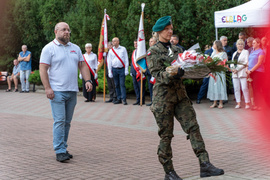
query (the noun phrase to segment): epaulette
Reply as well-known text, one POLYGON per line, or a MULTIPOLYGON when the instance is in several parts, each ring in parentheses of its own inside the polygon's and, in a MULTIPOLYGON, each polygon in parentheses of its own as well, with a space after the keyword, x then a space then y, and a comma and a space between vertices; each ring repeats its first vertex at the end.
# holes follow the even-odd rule
POLYGON ((156 44, 152 46, 147 50, 147 54, 148 56, 152 54, 150 53, 157 51, 158 49, 156 46, 156 44))

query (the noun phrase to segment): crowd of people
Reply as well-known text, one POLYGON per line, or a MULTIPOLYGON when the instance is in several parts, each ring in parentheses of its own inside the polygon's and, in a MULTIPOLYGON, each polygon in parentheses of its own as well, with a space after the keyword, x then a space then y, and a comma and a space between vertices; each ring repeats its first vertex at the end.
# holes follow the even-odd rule
MULTIPOLYGON (((213 103, 209 108, 224 108, 224 103, 228 103, 228 97, 231 91, 230 85, 232 82, 236 104, 235 108, 241 108, 241 101, 244 97, 245 109, 260 109, 259 95, 262 90, 259 83, 263 76, 266 50, 268 45, 268 41, 266 37, 260 38, 246 37, 245 32, 240 32, 238 40, 234 43, 232 48, 228 44, 228 38, 222 35, 219 40, 214 41, 213 46, 209 46, 204 52, 213 58, 217 57, 230 63, 228 71, 223 73, 210 74, 209 76, 204 78, 195 103, 200 104, 205 95, 213 103)), ((132 105, 140 105, 140 90, 142 85, 142 104, 145 104, 145 86, 147 81, 151 102, 147 106, 152 106, 153 86, 155 82, 155 78, 151 76, 149 69, 147 68, 146 72, 142 73, 136 62, 137 39, 134 40, 134 50, 130 58, 131 60, 130 67, 131 65, 130 74, 128 70, 129 64, 129 58, 126 48, 119 44, 119 38, 115 37, 108 44, 109 51, 104 60, 107 66, 106 71, 106 78, 109 91, 109 99, 105 103, 122 104, 127 105, 126 95, 125 78, 129 73, 132 77, 136 100, 132 105), (141 74, 143 77, 143 84, 141 81, 141 74)), ((12 81, 15 87, 13 91, 23 93, 29 93, 29 83, 28 79, 31 72, 31 52, 27 50, 27 46, 24 44, 18 58, 13 61, 14 67, 11 75, 7 79, 8 87, 6 92, 12 92, 12 81), (18 85, 21 81, 21 91, 18 90, 18 85)), ((97 65, 98 65, 97 55, 92 52, 92 44, 88 42, 85 46, 85 52, 83 58, 90 71, 93 88, 92 92, 87 92, 85 85, 85 81, 80 74, 83 84, 83 94, 86 99, 85 102, 95 102, 96 96, 96 88, 98 85, 97 65)), ((170 37, 170 44, 180 47, 184 52, 185 48, 179 44, 179 37, 175 34, 170 37)), ((149 48, 157 43, 158 39, 154 36, 149 39, 149 48)))
MULTIPOLYGON (((205 94, 209 100, 214 103, 209 108, 224 108, 224 103, 228 103, 228 97, 231 90, 230 85, 232 81, 236 104, 235 108, 241 108, 241 100, 243 95, 245 103, 245 109, 258 109, 259 102, 257 102, 259 98, 255 96, 259 93, 253 93, 253 91, 260 92, 261 90, 258 84, 259 79, 263 76, 264 68, 264 58, 266 53, 267 41, 266 36, 261 39, 250 37, 246 38, 246 34, 243 32, 239 32, 239 39, 234 43, 232 48, 228 44, 228 38, 225 36, 221 36, 219 40, 214 41, 213 45, 204 52, 213 58, 217 57, 222 60, 230 62, 228 71, 209 75, 209 76, 203 79, 202 85, 198 94, 196 103, 200 104, 205 94)), ((110 97, 106 102, 107 103, 122 104, 127 105, 126 97, 125 76, 129 74, 128 70, 129 60, 126 49, 125 47, 119 45, 119 38, 115 37, 108 45, 109 51, 108 55, 104 58, 107 65, 106 72, 107 83, 109 91, 110 97)), ((147 81, 151 102, 147 106, 152 106, 153 87, 155 79, 151 74, 148 68, 145 73, 142 73, 136 62, 137 39, 134 39, 134 50, 131 56, 131 67, 130 74, 133 80, 133 85, 136 97, 136 101, 132 105, 139 105, 141 93, 140 94, 141 85, 142 84, 142 104, 145 104, 145 86, 147 81), (143 82, 141 83, 141 74, 142 76, 143 82)), ((94 82, 97 77, 96 71, 97 67, 97 62, 96 55, 92 52, 91 52, 95 58, 87 60, 90 67, 95 72, 92 76, 94 82)), ((176 35, 171 35, 170 44, 175 45, 184 51, 186 49, 183 46, 179 45, 179 37, 176 35)), ((94 101, 95 97, 95 91, 85 93, 85 87, 84 90, 84 95, 87 100, 85 102, 94 101), (90 96, 94 98, 91 99, 87 98, 90 96)), ((158 39, 154 36, 149 39, 149 47, 150 47, 157 43, 158 39)), ((93 84, 93 89, 97 88, 95 81, 93 84)))
POLYGON ((225 36, 221 36, 219 40, 214 41, 213 46, 204 52, 209 55, 213 58, 218 57, 222 60, 228 61, 229 67, 226 73, 221 73, 211 74, 207 77, 203 79, 203 83, 198 94, 196 103, 200 104, 203 97, 207 94, 207 98, 214 102, 209 108, 219 107, 217 108, 223 108, 223 102, 228 102, 228 97, 230 90, 230 78, 232 81, 233 87, 236 104, 235 108, 237 109, 241 108, 241 100, 243 95, 245 103, 245 109, 250 109, 255 110, 260 109, 261 101, 260 95, 262 91, 261 85, 260 85, 265 69, 264 65, 265 63, 265 56, 267 52, 268 41, 266 37, 263 37, 262 39, 250 37, 246 38, 246 34, 243 32, 239 32, 239 39, 234 43, 233 47, 228 46, 228 38, 225 36), (231 78, 227 77, 230 76, 231 78))
MULTIPOLYGON (((129 64, 129 59, 126 48, 119 44, 119 37, 114 37, 111 42, 108 42, 108 46, 109 52, 104 59, 107 66, 106 71, 106 75, 107 83, 109 91, 109 100, 105 101, 106 103, 121 104, 127 105, 126 97, 125 76, 130 75, 132 76, 133 82, 134 91, 136 96, 136 102, 132 105, 140 105, 140 98, 141 94, 140 92, 142 83, 142 105, 146 104, 145 103, 145 98, 146 80, 147 82, 150 95, 150 103, 145 106, 152 106, 153 86, 155 83, 155 78, 151 76, 151 74, 148 67, 144 73, 142 73, 136 62, 137 39, 134 40, 134 51, 132 52, 130 65, 131 69, 129 74, 128 68, 129 64), (141 84, 141 77, 142 76, 143 81, 141 84)), ((84 96, 86 98, 85 102, 94 102, 94 99, 90 100, 88 97, 91 93, 95 99, 95 91, 96 85, 94 82, 93 87, 93 91, 86 93, 85 88, 83 88, 84 96)), ((185 48, 179 44, 179 37, 176 35, 172 35, 170 42, 171 44, 181 48, 184 52, 185 48)), ((96 67, 97 59, 95 59, 85 61, 91 66, 89 68, 96 72, 97 66, 96 67), (92 66, 90 65, 94 62, 90 62, 94 60, 96 65, 92 66)), ((155 45, 158 41, 156 37, 151 37, 149 40, 149 47, 155 45)), ((97 78, 97 74, 95 73, 91 76, 97 78)))
MULTIPOLYGON (((155 79, 151 76, 148 67, 144 73, 141 71, 136 62, 137 42, 137 38, 134 42, 134 50, 131 56, 131 68, 129 74, 129 59, 128 54, 126 48, 120 45, 119 37, 114 37, 111 42, 108 42, 108 50, 109 48, 108 54, 103 54, 105 55, 104 60, 107 67, 105 72, 106 76, 109 93, 109 100, 105 101, 107 103, 119 104, 123 103, 123 105, 127 105, 126 96, 125 78, 127 75, 131 75, 133 80, 133 84, 136 97, 136 102, 132 105, 140 105, 141 88, 141 84, 143 85, 142 92, 142 104, 145 105, 145 90, 146 80, 147 78, 151 102, 145 106, 152 106, 153 84, 155 83, 155 79), (141 83, 141 75, 143 80, 143 83, 141 83)), ((95 58, 89 59, 84 59, 89 65, 90 71, 96 72, 91 76, 96 78, 91 80, 93 81, 97 79, 97 75, 96 71, 97 67, 97 61, 96 54, 92 53, 95 58)), ((84 102, 93 102, 95 97, 95 92, 96 84, 97 83, 93 82, 93 91, 87 93, 85 87, 83 87, 84 96, 87 100, 84 102), (91 99, 87 98, 90 96, 94 98, 91 99)), ((157 43, 157 39, 153 37, 149 39, 149 47, 157 43)), ((176 43, 180 40, 177 40, 176 43)))

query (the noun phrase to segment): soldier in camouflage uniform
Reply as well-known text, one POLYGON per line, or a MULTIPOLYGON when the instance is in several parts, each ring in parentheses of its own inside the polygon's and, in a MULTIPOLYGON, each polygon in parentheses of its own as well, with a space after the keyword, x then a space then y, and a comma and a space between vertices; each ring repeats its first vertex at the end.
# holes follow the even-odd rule
POLYGON ((153 28, 153 32, 157 32, 158 36, 159 42, 150 48, 148 51, 147 61, 150 72, 156 80, 153 89, 153 103, 150 108, 154 115, 159 129, 158 133, 160 137, 160 142, 157 153, 161 164, 162 164, 165 172, 165 180, 181 180, 174 170, 172 159, 171 139, 173 138, 174 116, 181 125, 184 132, 188 134, 187 139, 190 139, 193 150, 197 157, 198 157, 201 169, 200 177, 215 176, 224 174, 224 171, 215 167, 210 163, 208 154, 205 149, 205 145, 199 129, 199 126, 196 119, 196 114, 193 108, 192 103, 188 97, 181 78, 184 74, 184 70, 179 68, 177 75, 173 76, 166 72, 166 64, 171 64, 172 61, 177 59, 178 54, 182 52, 181 48, 170 44, 170 38, 173 33, 172 29, 171 16, 165 16, 158 20, 153 28))

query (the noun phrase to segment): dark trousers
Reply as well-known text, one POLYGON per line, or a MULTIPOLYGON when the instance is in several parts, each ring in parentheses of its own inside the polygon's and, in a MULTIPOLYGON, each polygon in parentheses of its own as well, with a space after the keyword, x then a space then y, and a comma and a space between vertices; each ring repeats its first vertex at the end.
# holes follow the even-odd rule
POLYGON ((204 97, 208 89, 209 77, 206 78, 205 79, 204 77, 203 82, 201 86, 198 94, 197 99, 200 100, 204 97))
POLYGON ((152 76, 151 75, 147 75, 148 87, 149 89, 151 102, 152 102, 153 90, 153 85, 154 84, 150 83, 150 80, 152 76))
POLYGON ((174 124, 174 116, 180 124, 184 132, 188 135, 187 137, 190 141, 193 150, 196 155, 199 159, 199 163, 205 162, 209 162, 209 157, 205 147, 204 141, 201 135, 198 123, 197 124, 196 114, 194 110, 190 100, 187 98, 185 98, 180 101, 175 103, 171 102, 164 102, 154 101, 150 108, 154 115, 156 120, 156 122, 159 128, 158 133, 160 137, 160 142, 158 148, 158 152, 157 152, 160 162, 163 166, 165 172, 167 173, 174 170, 172 159, 172 154, 171 141, 174 136, 173 134, 174 124))
MULTIPOLYGON (((136 102, 140 102, 140 93, 141 85, 141 81, 142 80, 138 81, 137 82, 136 75, 132 75, 134 89, 136 96, 136 102)), ((142 103, 145 103, 145 86, 146 80, 143 80, 143 86, 142 99, 142 103)))
POLYGON ((108 70, 106 67, 106 74, 107 84, 109 91, 110 99, 116 99, 116 93, 115 86, 113 78, 109 78, 108 74, 108 70))
POLYGON ((93 83, 92 86, 93 86, 93 90, 91 92, 87 92, 85 85, 85 82, 83 78, 83 95, 87 100, 91 100, 95 99, 96 93, 96 85, 97 85, 93 75, 91 73, 91 79, 93 83))
POLYGON ((124 100, 126 99, 126 95, 125 78, 125 68, 112 68, 113 77, 115 85, 116 93, 118 101, 119 100, 124 100))
POLYGON ((228 71, 226 73, 226 85, 227 93, 228 97, 231 91, 230 83, 231 84, 232 83, 232 79, 229 78, 232 77, 232 73, 228 71))

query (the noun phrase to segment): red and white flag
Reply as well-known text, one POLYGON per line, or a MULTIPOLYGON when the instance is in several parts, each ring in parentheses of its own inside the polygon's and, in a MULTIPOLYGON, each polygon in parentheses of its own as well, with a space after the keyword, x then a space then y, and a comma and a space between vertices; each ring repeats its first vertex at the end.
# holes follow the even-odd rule
POLYGON ((146 59, 147 54, 146 53, 146 49, 145 38, 143 22, 144 20, 144 11, 145 3, 143 3, 141 4, 142 10, 141 16, 140 18, 138 34, 137 45, 137 49, 136 62, 138 66, 139 66, 143 73, 145 72, 147 68, 146 59))
POLYGON ((106 10, 105 8, 105 12, 101 27, 100 38, 98 49, 98 67, 97 71, 101 68, 104 62, 103 56, 105 55, 103 54, 108 52, 108 39, 107 24, 107 20, 110 20, 109 16, 106 14, 106 10))

